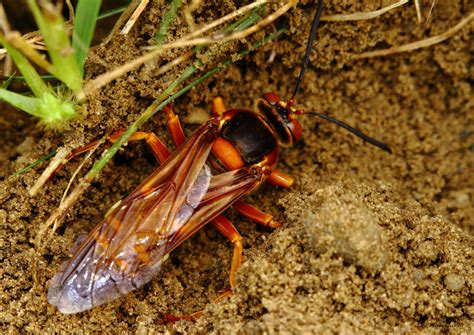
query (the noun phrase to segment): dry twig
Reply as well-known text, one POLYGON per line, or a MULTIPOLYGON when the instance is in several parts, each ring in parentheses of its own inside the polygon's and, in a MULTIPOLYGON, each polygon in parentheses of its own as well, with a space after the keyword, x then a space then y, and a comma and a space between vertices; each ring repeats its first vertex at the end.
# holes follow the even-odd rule
POLYGON ((141 1, 123 28, 120 33, 122 35, 127 35, 143 11, 146 7, 149 2, 149 0, 141 0, 141 1))
POLYGON ((421 23, 422 21, 421 7, 420 0, 414 0, 415 8, 416 9, 417 19, 418 23, 421 23))
POLYGON ((30 188, 29 193, 30 196, 34 196, 54 172, 70 152, 71 150, 65 147, 61 147, 57 152, 55 156, 51 161, 47 168, 45 169, 40 177, 32 187, 30 188))
MULTIPOLYGON (((0 27, 5 33, 9 33, 10 32, 10 28, 5 11, 3 6, 0 2, 0 27)), ((12 60, 11 57, 7 56, 7 57, 4 64, 3 76, 9 76, 11 73, 13 66, 12 60)), ((1 56, 0 54, 0 58, 1 60, 1 56)))
POLYGON ((428 47, 432 45, 437 44, 444 41, 452 36, 462 29, 466 25, 472 20, 474 19, 474 12, 472 12, 464 18, 456 25, 445 32, 441 34, 435 36, 411 43, 399 46, 386 49, 378 50, 367 52, 353 56, 354 59, 366 58, 384 56, 404 52, 412 51, 418 49, 428 47))
MULTIPOLYGON (((74 172, 70 179, 61 199, 59 207, 65 202, 65 200, 68 192, 73 182, 76 178, 79 172, 80 172, 84 165, 90 158, 99 146, 105 141, 105 137, 104 137, 99 141, 98 141, 96 145, 91 149, 78 167, 74 172)), ((57 230, 59 221, 55 221, 54 224, 53 228, 53 232, 57 230)), ((44 231, 49 227, 48 223, 51 225, 53 222, 48 221, 45 226, 43 231, 44 231)))
POLYGON ((190 0, 190 2, 185 6, 183 10, 183 14, 187 24, 188 25, 191 32, 195 31, 196 27, 192 14, 192 12, 196 10, 199 6, 201 4, 201 0, 190 0))
POLYGON ((435 6, 436 2, 436 0, 433 0, 428 14, 427 17, 426 22, 425 20, 426 24, 429 20, 432 14, 432 12, 435 6))
POLYGON ((67 0, 65 1, 68 8, 69 15, 69 19, 73 26, 74 24, 75 16, 74 7, 71 2, 71 0, 67 0))
POLYGON ((142 56, 113 70, 101 75, 90 81, 85 85, 82 92, 78 94, 78 99, 81 100, 90 93, 107 84, 128 72, 135 69, 145 63, 150 61, 167 50, 205 44, 221 43, 246 37, 254 33, 275 20, 286 12, 296 4, 297 0, 291 0, 281 7, 254 25, 243 31, 239 32, 235 32, 228 35, 221 34, 210 37, 195 37, 233 18, 262 4, 268 2, 265 0, 260 0, 241 8, 222 18, 212 22, 201 29, 173 42, 161 45, 159 49, 153 50, 142 56))
POLYGON ((190 51, 176 58, 172 61, 167 63, 159 68, 155 73, 157 76, 162 74, 168 71, 173 67, 192 57, 195 54, 191 51, 190 51))
POLYGON ((395 3, 374 11, 370 12, 362 12, 347 14, 342 14, 323 16, 321 17, 321 21, 346 21, 367 20, 372 19, 377 17, 393 9, 403 5, 409 2, 409 0, 402 0, 395 3))

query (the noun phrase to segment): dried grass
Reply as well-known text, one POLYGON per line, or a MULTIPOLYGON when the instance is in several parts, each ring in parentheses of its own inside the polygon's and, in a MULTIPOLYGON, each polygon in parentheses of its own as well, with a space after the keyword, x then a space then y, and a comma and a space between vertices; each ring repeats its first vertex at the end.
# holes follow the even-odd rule
POLYGON ((448 39, 465 27, 466 25, 474 19, 474 12, 472 12, 461 20, 458 24, 444 32, 444 33, 411 43, 386 49, 378 50, 367 52, 353 56, 354 59, 358 59, 376 57, 385 56, 398 53, 412 51, 417 49, 424 48, 440 43, 448 39))

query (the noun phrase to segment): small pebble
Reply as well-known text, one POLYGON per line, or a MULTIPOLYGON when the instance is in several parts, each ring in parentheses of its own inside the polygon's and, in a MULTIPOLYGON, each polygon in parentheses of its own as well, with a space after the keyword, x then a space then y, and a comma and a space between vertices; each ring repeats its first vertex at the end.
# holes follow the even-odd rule
POLYGON ((437 259, 439 252, 435 244, 431 241, 427 240, 419 244, 416 251, 417 257, 424 261, 429 263, 433 262, 437 259))
POLYGON ((447 288, 451 291, 456 292, 461 291, 464 285, 464 279, 461 275, 453 274, 448 274, 444 279, 444 283, 447 288))

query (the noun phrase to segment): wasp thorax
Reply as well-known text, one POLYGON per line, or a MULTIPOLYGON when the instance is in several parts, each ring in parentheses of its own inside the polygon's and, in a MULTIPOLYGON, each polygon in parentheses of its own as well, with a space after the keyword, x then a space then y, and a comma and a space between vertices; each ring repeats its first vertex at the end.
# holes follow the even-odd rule
POLYGON ((273 93, 264 93, 262 99, 257 100, 257 109, 266 119, 275 131, 279 142, 283 146, 291 146, 301 138, 302 134, 302 127, 296 118, 297 112, 294 108, 284 101, 277 95, 273 93))

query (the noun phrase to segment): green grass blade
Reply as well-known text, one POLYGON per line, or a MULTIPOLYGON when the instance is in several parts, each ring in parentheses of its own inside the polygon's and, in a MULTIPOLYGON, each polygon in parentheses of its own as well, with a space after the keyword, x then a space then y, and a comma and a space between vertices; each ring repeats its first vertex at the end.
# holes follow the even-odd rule
POLYGON ((54 150, 52 151, 46 155, 40 158, 36 161, 29 165, 24 168, 18 170, 11 175, 11 177, 14 176, 21 174, 28 171, 32 169, 36 166, 45 161, 48 160, 55 155, 56 155, 56 150, 54 150))
POLYGON ((171 4, 161 22, 160 25, 159 29, 154 38, 156 45, 161 45, 164 41, 166 37, 168 29, 176 15, 179 8, 181 4, 181 0, 172 0, 171 4))
POLYGON ((45 93, 50 92, 49 88, 39 75, 36 70, 31 64, 25 56, 19 52, 8 43, 4 39, 2 35, 0 35, 0 43, 4 46, 8 53, 15 63, 18 69, 22 74, 25 80, 35 96, 40 97, 44 95, 45 93))
POLYGON ((43 7, 44 13, 39 7, 35 0, 28 0, 28 4, 34 16, 36 22, 43 36, 49 54, 54 67, 54 75, 70 88, 75 93, 80 91, 82 87, 82 77, 79 66, 77 62, 74 50, 71 45, 64 20, 59 10, 48 1, 44 2, 43 7))
POLYGON ((8 88, 10 84, 14 79, 15 75, 14 74, 10 75, 6 80, 4 80, 0 86, 1 88, 6 89, 8 88))
MULTIPOLYGON (((39 77, 44 81, 58 80, 57 79, 55 76, 51 75, 44 75, 39 77)), ((13 81, 26 81, 25 77, 23 76, 15 76, 17 75, 11 76, 11 78, 13 81)), ((5 78, 4 76, 3 78, 5 78)))
POLYGON ((0 99, 29 114, 40 118, 42 124, 49 128, 60 128, 63 124, 65 122, 76 116, 75 106, 69 102, 61 99, 50 93, 46 93, 41 97, 30 97, 0 88, 0 99))
POLYGON ((2 88, 0 88, 0 99, 10 104, 15 107, 24 111, 31 115, 35 116, 39 116, 38 113, 38 107, 40 102, 39 98, 32 97, 28 97, 2 88))
POLYGON ((224 28, 222 32, 227 33, 229 33, 235 31, 242 31, 254 24, 258 19, 261 19, 261 16, 257 13, 262 9, 262 5, 258 7, 254 8, 249 14, 236 21, 230 25, 225 28, 224 28))
POLYGON ((99 14, 97 18, 97 20, 99 20, 107 18, 123 12, 125 11, 125 10, 128 6, 128 4, 114 9, 109 10, 99 14))
POLYGON ((72 44, 76 54, 76 58, 79 65, 81 76, 84 72, 83 68, 85 61, 92 39, 102 0, 79 0, 76 8, 72 44))
MULTIPOLYGON (((255 8, 247 15, 239 19, 233 23, 229 25, 222 30, 222 33, 230 33, 236 31, 242 31, 254 24, 254 23, 260 19, 261 19, 261 17, 258 13, 258 11, 263 8, 261 6, 255 8)), ((209 45, 206 44, 202 44, 195 47, 195 52, 197 53, 204 49, 209 45)))

